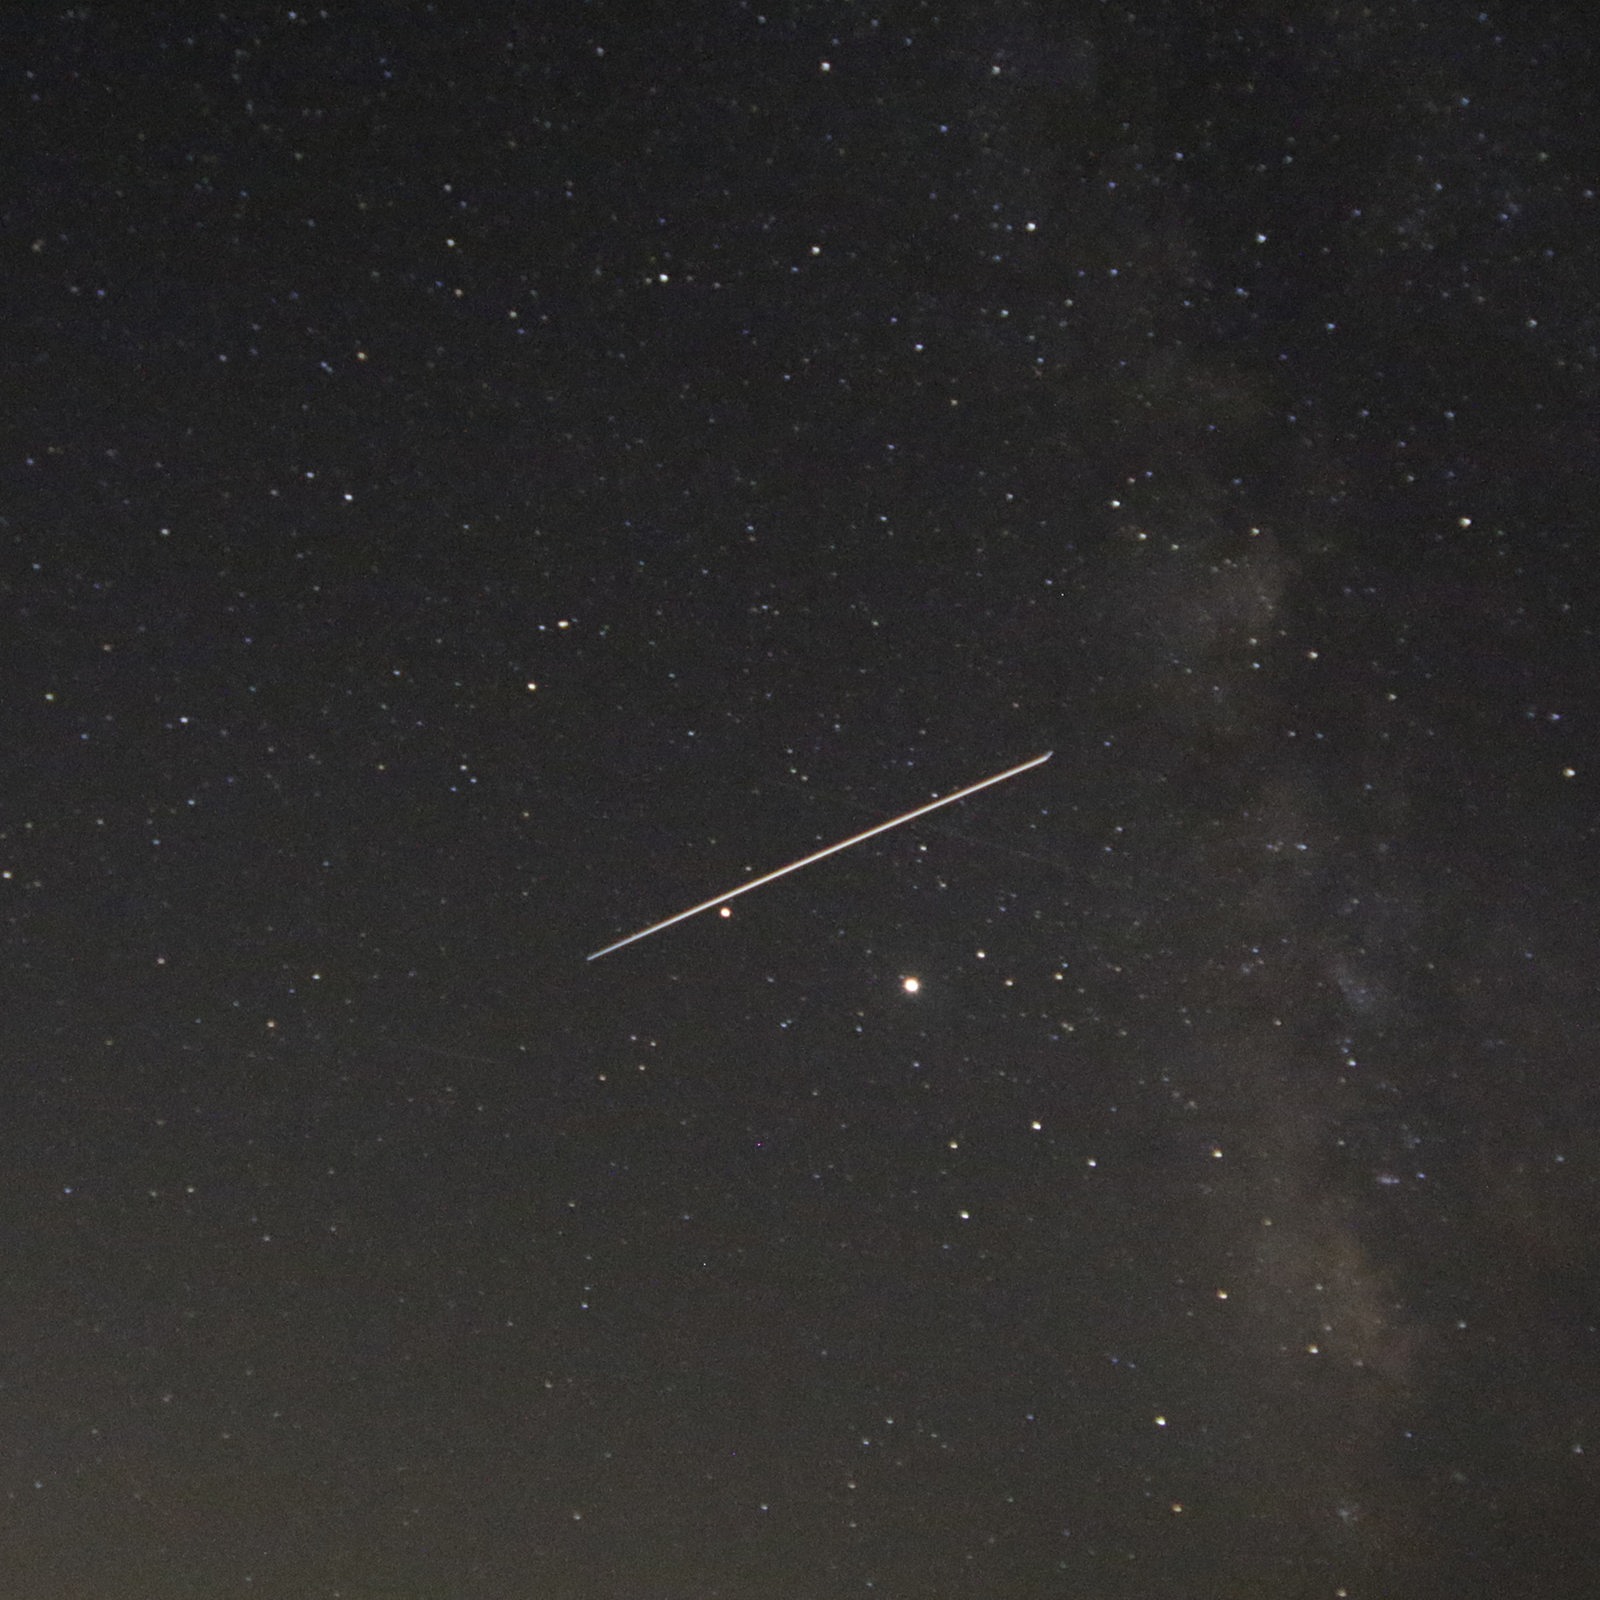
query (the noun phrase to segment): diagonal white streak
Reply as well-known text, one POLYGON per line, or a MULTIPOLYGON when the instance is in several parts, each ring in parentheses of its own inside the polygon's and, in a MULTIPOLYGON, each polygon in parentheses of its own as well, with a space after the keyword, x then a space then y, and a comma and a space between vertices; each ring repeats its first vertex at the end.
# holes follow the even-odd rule
POLYGON ((1048 751, 1029 760, 874 826, 644 928, 587 956, 586 960, 592 961, 785 876, 882 833, 1018 775, 1049 760, 1054 752, 1048 751))

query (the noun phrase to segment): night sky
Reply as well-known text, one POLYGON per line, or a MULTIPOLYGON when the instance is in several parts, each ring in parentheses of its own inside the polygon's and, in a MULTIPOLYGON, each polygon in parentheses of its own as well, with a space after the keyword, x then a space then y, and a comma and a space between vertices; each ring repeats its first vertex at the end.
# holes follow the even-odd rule
POLYGON ((1600 810, 1600 224, 1595 47, 1576 6, 1048 4, 441 4, 17 9, 4 28, 0 636, 0 1595, 6 1600, 1340 1600, 1592 1596, 1600 1553, 1600 810), (613 953, 585 957, 647 924, 1047 750, 1051 761, 613 953))

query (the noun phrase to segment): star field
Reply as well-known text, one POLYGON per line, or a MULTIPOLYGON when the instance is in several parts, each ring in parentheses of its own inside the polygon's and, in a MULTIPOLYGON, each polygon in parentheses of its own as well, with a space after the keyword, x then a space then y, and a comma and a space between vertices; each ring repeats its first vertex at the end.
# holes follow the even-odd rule
POLYGON ((0 1593, 34 1600, 431 1597, 471 1600, 1586 1596, 1593 1590, 1600 1337, 1596 1048, 1596 193, 1588 150, 1595 44, 1578 15, 1412 6, 938 8, 379 6, 169 15, 42 7, 10 29, 0 595, 8 779, 1 791, 0 1593), (718 905, 716 896, 1047 750, 1051 761, 718 905))

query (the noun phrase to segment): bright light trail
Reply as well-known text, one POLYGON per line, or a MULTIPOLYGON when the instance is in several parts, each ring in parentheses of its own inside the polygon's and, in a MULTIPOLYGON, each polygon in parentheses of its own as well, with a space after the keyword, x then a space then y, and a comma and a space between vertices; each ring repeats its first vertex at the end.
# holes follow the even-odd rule
POLYGON ((1014 777, 1049 760, 1054 752, 1048 751, 1043 754, 881 823, 642 929, 587 956, 586 960, 592 961, 717 906, 882 833, 1014 777))

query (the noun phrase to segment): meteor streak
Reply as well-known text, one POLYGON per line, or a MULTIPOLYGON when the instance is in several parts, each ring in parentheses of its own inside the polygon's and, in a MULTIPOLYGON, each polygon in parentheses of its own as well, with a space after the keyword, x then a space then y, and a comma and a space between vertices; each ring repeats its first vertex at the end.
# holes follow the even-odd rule
POLYGON ((1018 775, 1049 760, 1054 752, 1048 751, 1031 759, 874 826, 644 928, 587 956, 586 960, 592 961, 717 906, 882 833, 1018 775))

